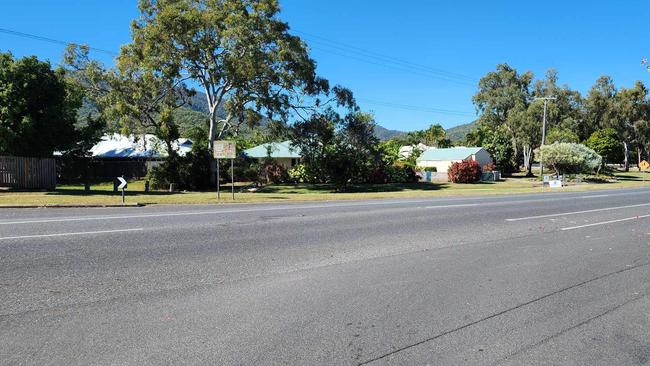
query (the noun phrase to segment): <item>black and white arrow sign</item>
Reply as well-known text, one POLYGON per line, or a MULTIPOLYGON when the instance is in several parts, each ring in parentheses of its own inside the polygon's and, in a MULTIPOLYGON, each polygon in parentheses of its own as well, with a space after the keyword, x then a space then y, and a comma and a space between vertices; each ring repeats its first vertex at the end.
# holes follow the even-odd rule
POLYGON ((119 179, 120 185, 116 188, 120 189, 123 189, 127 187, 127 181, 122 177, 117 177, 118 181, 119 179))

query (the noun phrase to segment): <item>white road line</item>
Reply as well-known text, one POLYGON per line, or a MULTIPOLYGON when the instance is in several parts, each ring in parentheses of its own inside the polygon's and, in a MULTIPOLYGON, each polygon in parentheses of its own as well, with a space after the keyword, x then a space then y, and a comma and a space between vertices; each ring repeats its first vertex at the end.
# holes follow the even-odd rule
POLYGON ((584 196, 578 197, 581 199, 586 199, 597 198, 608 197, 611 195, 605 194, 601 194, 603 195, 598 195, 584 196))
MULTIPOLYGON (((420 200, 382 201, 372 202, 341 203, 333 204, 324 204, 300 205, 273 207, 259 207, 248 209, 215 210, 203 211, 188 211, 145 214, 119 215, 76 217, 49 218, 13 221, 4 221, 0 222, 0 226, 5 225, 33 224, 38 223, 67 222, 110 220, 164 217, 191 216, 196 215, 206 215, 253 212, 278 211, 305 209, 336 208, 390 205, 428 203, 433 199, 422 199, 420 200)), ((489 199, 498 201, 470 204, 478 206, 499 205, 565 200, 576 199, 584 196, 575 196, 561 197, 557 196, 540 199, 517 200, 511 201, 499 201, 498 199, 508 196, 498 197, 472 197, 438 200, 438 202, 451 201, 478 200, 481 201, 489 199)), ((426 208, 441 207, 451 208, 456 207, 463 207, 468 204, 429 206, 426 208)), ((528 218, 522 218, 520 219, 507 219, 507 221, 516 221, 528 218)), ((622 194, 611 194, 614 195, 625 195, 631 193, 624 193, 622 194)), ((523 197, 533 197, 532 195, 522 196, 523 197)))
POLYGON ((358 203, 339 204, 321 205, 304 205, 273 207, 261 207, 250 209, 220 210, 200 211, 191 211, 164 213, 129 215, 115 215, 83 217, 53 218, 28 220, 22 221, 10 221, 0 222, 0 225, 29 224, 38 223, 61 222, 87 221, 121 219, 141 218, 164 217, 203 215, 234 213, 260 212, 271 211, 278 211, 302 209, 334 208, 347 207, 353 207, 375 205, 389 205, 413 203, 422 203, 431 202, 431 200, 415 200, 411 201, 370 202, 358 203))
POLYGON ((560 230, 562 231, 573 230, 583 228, 609 224, 628 221, 633 220, 639 219, 646 218, 650 217, 650 215, 641 215, 639 216, 631 217, 620 219, 606 221, 600 222, 581 225, 577 226, 561 228, 560 230))
POLYGON ((510 222, 536 219, 554 217, 572 215, 587 213, 615 210, 639 207, 650 206, 650 203, 643 203, 645 204, 640 204, 621 206, 603 208, 569 212, 551 214, 532 216, 516 218, 510 218, 504 220, 510 222))
POLYGON ((0 240, 23 239, 34 238, 57 237, 63 236, 82 235, 88 235, 103 234, 123 232, 141 231, 145 229, 141 228, 135 228, 133 229, 129 229, 107 230, 99 231, 77 232, 49 234, 28 235, 20 236, 4 237, 0 237, 0 240))
POLYGON ((475 203, 473 204, 466 204, 448 205, 428 206, 422 207, 425 209, 430 209, 447 208, 466 207, 471 207, 483 205, 489 205, 493 203, 485 203, 483 204, 475 203))

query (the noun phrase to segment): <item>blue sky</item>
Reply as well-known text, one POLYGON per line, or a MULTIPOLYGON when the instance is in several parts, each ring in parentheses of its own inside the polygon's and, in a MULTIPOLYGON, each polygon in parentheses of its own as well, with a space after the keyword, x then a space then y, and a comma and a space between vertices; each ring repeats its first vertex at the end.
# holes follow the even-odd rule
MULTIPOLYGON (((650 57, 650 25, 650 4, 646 1, 552 1, 540 2, 518 1, 435 1, 330 0, 324 1, 280 0, 283 9, 281 16, 310 46, 320 74, 353 90, 363 109, 373 111, 379 124, 388 128, 404 130, 422 129, 432 123, 441 123, 445 128, 471 121, 476 117, 471 100, 478 78, 505 61, 520 71, 531 70, 540 78, 549 67, 558 69, 560 81, 585 93, 599 75, 611 75, 618 86, 630 86, 636 80, 648 81, 650 74, 639 65, 641 57, 650 57)), ((0 17, 0 28, 68 41, 88 44, 94 47, 115 51, 130 39, 129 23, 138 14, 135 0, 94 1, 90 0, 22 0, 3 2, 0 17)), ((58 63, 64 46, 0 33, 0 51, 10 51, 16 56, 33 55, 58 63)), ((96 52, 95 57, 110 64, 111 56, 96 52)))

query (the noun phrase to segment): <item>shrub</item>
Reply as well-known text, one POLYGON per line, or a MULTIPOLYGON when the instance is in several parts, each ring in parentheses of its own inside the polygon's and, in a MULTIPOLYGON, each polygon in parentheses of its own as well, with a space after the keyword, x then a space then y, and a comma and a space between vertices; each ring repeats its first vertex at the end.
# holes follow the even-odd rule
POLYGON ((594 173, 601 165, 602 161, 602 157, 593 150, 581 144, 567 143, 554 143, 556 144, 542 146, 536 153, 540 157, 543 164, 554 170, 556 174, 561 175, 575 173, 594 173))
POLYGON ((415 171, 413 167, 404 163, 398 162, 390 166, 386 167, 385 171, 388 183, 413 183, 419 181, 415 171))
POLYGON ((473 183, 480 180, 481 176, 481 168, 479 164, 475 161, 463 161, 461 162, 453 163, 450 167, 448 171, 448 178, 450 182, 457 183, 473 183))
POLYGON ((288 181, 288 176, 286 168, 275 161, 272 160, 265 163, 263 170, 265 179, 267 183, 282 183, 288 181))
POLYGON ((288 176, 291 181, 297 183, 303 183, 310 182, 309 175, 306 166, 303 164, 297 164, 288 170, 288 176))
POLYGON ((437 172, 437 168, 435 167, 424 167, 422 170, 426 172, 437 172))
POLYGON ((147 177, 151 182, 152 189, 167 189, 171 183, 175 183, 179 189, 198 190, 209 188, 210 184, 209 179, 210 174, 207 148, 201 147, 196 147, 184 157, 176 156, 169 157, 159 165, 153 168, 148 172, 147 177))

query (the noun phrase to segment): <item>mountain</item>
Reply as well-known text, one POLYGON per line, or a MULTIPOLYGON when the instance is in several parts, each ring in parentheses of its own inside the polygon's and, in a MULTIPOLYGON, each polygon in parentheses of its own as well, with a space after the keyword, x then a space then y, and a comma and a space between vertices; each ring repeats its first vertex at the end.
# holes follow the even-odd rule
POLYGON ((474 121, 469 123, 463 124, 450 128, 446 130, 447 137, 453 142, 460 142, 465 141, 466 134, 476 127, 477 121, 474 121))
POLYGON ((381 140, 388 140, 392 138, 398 137, 406 133, 403 131, 395 130, 391 130, 383 127, 379 125, 377 125, 376 124, 374 133, 377 138, 381 140))

